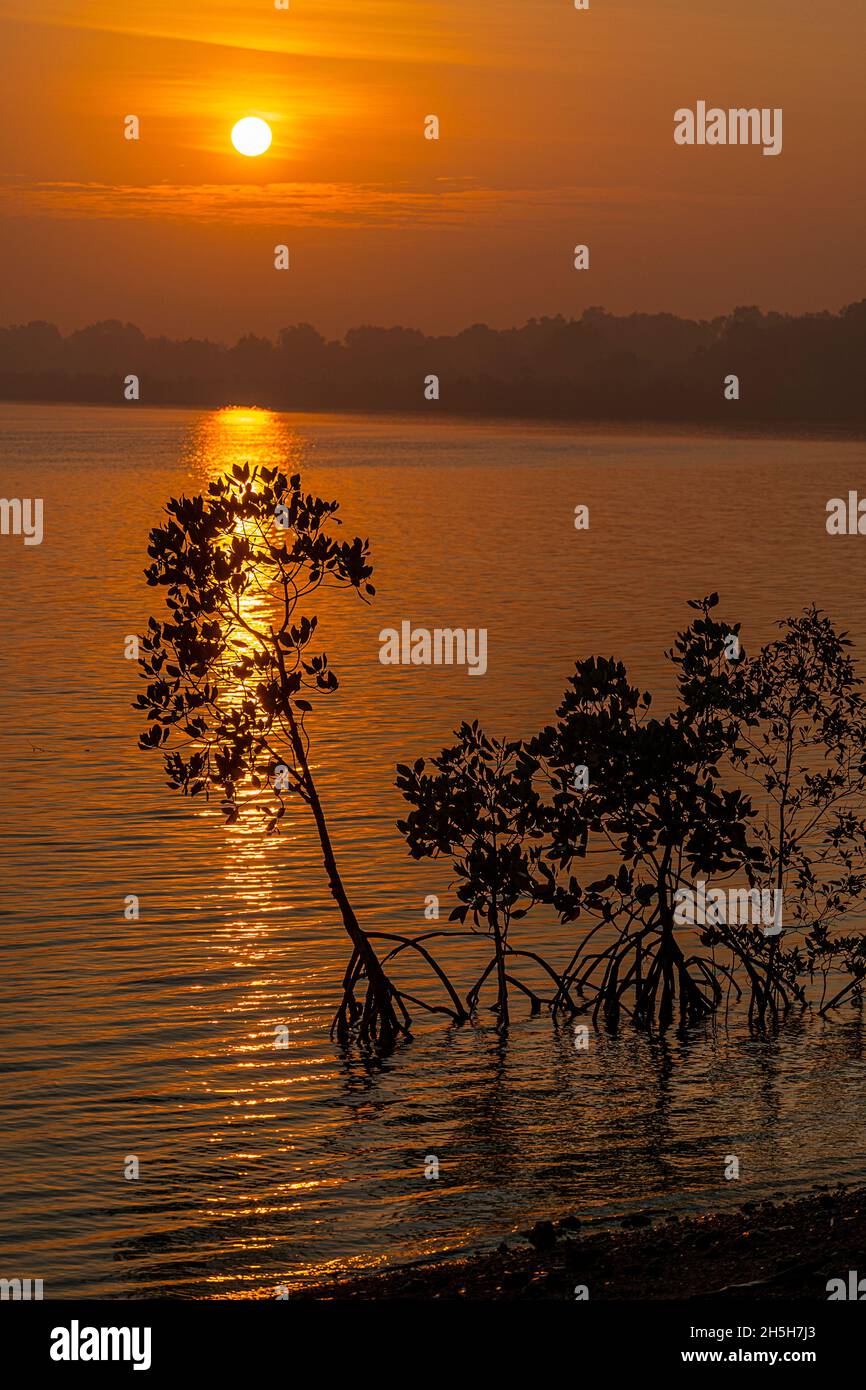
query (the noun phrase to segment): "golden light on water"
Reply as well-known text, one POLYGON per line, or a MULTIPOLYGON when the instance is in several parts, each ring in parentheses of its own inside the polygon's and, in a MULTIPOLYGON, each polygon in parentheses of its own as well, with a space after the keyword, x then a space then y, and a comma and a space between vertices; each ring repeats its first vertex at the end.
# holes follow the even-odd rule
POLYGON ((208 412, 200 417, 186 451, 186 460, 198 475, 209 481, 228 471, 236 464, 249 463, 250 467, 279 465, 287 472, 300 465, 301 444, 295 432, 284 416, 276 412, 253 406, 231 406, 208 412))

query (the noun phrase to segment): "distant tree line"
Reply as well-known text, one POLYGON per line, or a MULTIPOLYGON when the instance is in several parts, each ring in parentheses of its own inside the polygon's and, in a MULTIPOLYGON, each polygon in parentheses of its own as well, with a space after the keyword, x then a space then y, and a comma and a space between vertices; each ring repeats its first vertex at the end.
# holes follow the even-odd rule
POLYGON ((712 320, 687 320, 665 313, 618 316, 590 307, 577 320, 556 316, 530 320, 524 327, 499 330, 478 323, 452 336, 428 336, 414 329, 362 326, 349 330, 342 341, 329 341, 307 323, 281 329, 275 340, 247 334, 231 347, 207 340, 148 337, 135 326, 110 319, 64 335, 54 325, 39 321, 0 329, 0 398, 122 404, 122 379, 129 372, 140 377, 143 403, 208 407, 243 404, 286 410, 341 410, 384 413, 441 410, 446 413, 593 421, 655 421, 829 425, 858 430, 866 424, 866 403, 861 366, 866 348, 866 299, 835 313, 824 312, 793 316, 744 307, 712 320), (423 383, 433 373, 442 385, 438 405, 425 400, 423 383), (730 373, 740 378, 740 400, 725 401, 722 383, 730 373))

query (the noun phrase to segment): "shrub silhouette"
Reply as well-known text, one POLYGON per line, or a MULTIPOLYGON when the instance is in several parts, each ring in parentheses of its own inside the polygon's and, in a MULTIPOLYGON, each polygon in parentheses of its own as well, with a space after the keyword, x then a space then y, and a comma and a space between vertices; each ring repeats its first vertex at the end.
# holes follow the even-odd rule
POLYGON ((717 620, 718 594, 689 602, 695 615, 666 654, 676 669, 677 706, 663 718, 651 716, 652 697, 631 683, 622 661, 594 655, 577 662, 553 722, 528 741, 490 738, 477 721, 460 724, 454 742, 431 760, 397 765, 397 785, 412 810, 398 825, 413 858, 450 857, 458 884, 451 922, 472 922, 475 931, 432 931, 416 937, 362 928, 341 878, 310 759, 311 694, 324 697, 338 687, 327 653, 310 651, 318 617, 302 610, 323 584, 373 597, 368 541, 336 539, 338 505, 302 492, 299 476, 245 465, 209 484, 207 496, 169 500, 166 524, 151 532, 147 582, 166 589, 167 617, 150 618, 139 665, 148 685, 135 703, 149 721, 139 745, 162 750, 171 787, 185 795, 217 795, 228 822, 246 810, 262 815, 262 831, 278 834, 291 796, 308 807, 318 835, 327 881, 352 947, 331 1036, 385 1049, 411 1034, 410 1003, 460 1023, 476 1013, 483 987, 493 976, 498 1031, 508 1030, 514 989, 529 998, 532 1014, 583 1011, 615 1028, 624 1012, 642 1029, 701 1023, 716 1011, 728 991, 749 988, 749 1017, 761 1024, 806 1001, 806 977, 822 977, 821 1012, 862 994, 866 968, 865 936, 844 931, 844 919, 866 892, 866 701, 845 634, 814 606, 779 623, 782 635, 751 658, 739 647, 739 626, 717 620), (716 914, 699 925, 677 916, 680 895, 711 875, 717 885, 739 875, 752 891, 769 882, 785 905, 785 938, 716 914), (563 970, 512 940, 512 925, 533 909, 553 909, 561 924, 585 926, 563 970), (427 944, 432 938, 489 935, 492 954, 463 1002, 427 944), (397 987, 386 969, 403 952, 414 952, 442 988, 447 1002, 435 1004, 397 987), (517 973, 526 960, 549 978, 553 989, 544 998, 517 973), (606 857, 615 870, 594 879, 582 870, 592 855, 606 857), (829 973, 841 965, 851 978, 827 1000, 829 973))
MULTIPOLYGON (((685 954, 675 922, 676 895, 702 874, 723 875, 744 868, 752 880, 762 865, 761 851, 749 838, 753 806, 740 789, 723 786, 718 764, 735 744, 740 724, 736 716, 710 705, 697 710, 686 700, 664 720, 650 717, 651 696, 631 685, 622 662, 592 656, 578 663, 557 713, 557 722, 543 730, 531 744, 548 787, 546 822, 550 868, 547 896, 566 923, 587 917, 594 927, 579 944, 564 977, 573 988, 595 988, 593 1015, 614 1026, 625 1007, 638 1026, 667 1028, 677 1011, 681 1025, 698 1022, 711 1014, 722 999, 724 972, 711 955, 685 954), (611 854, 620 861, 618 871, 583 887, 570 870, 590 853, 611 854), (599 929, 606 926, 614 932, 614 942, 587 952, 599 929), (589 769, 589 787, 575 790, 570 782, 576 766, 589 769)), ((692 605, 701 615, 679 636, 671 658, 679 666, 681 688, 722 689, 741 684, 736 665, 725 658, 725 639, 731 631, 709 617, 719 598, 714 594, 692 605)), ((730 944, 744 965, 748 963, 735 937, 730 944)))
POLYGON ((858 994, 866 966, 866 944, 862 935, 832 935, 853 905, 866 894, 866 700, 850 652, 852 644, 846 633, 838 631, 828 616, 812 605, 797 617, 789 617, 777 624, 783 634, 743 666, 741 687, 728 705, 741 719, 738 740, 729 752, 735 774, 747 779, 762 803, 754 828, 771 883, 781 892, 785 911, 785 938, 774 937, 767 947, 760 990, 753 1001, 758 1016, 775 1015, 787 1004, 787 989, 804 970, 826 976, 829 967, 840 959, 853 979, 820 1007, 825 1012, 850 993, 858 994), (805 962, 798 942, 787 952, 783 945, 795 932, 804 938, 805 962))
POLYGON ((739 648, 739 624, 723 624, 713 616, 718 594, 689 602, 698 615, 666 654, 677 668, 678 707, 663 720, 649 718, 651 697, 630 685, 623 663, 595 656, 578 664, 556 718, 530 745, 546 783, 547 898, 565 921, 592 920, 595 926, 580 942, 563 977, 575 993, 594 987, 593 1015, 615 1025, 628 997, 636 1025, 668 1027, 677 1009, 682 1024, 699 1022, 717 1009, 726 984, 742 994, 736 977, 746 980, 752 1020, 775 1019, 794 1002, 806 1004, 804 977, 820 973, 824 978, 823 1013, 849 995, 859 998, 866 973, 866 944, 862 934, 831 935, 866 890, 866 703, 848 651, 851 641, 814 607, 779 624, 784 633, 751 660, 739 648), (674 908, 682 890, 711 875, 718 885, 739 874, 750 887, 770 883, 785 907, 784 937, 717 916, 697 926, 678 922, 674 908), (590 852, 614 854, 621 862, 617 872, 583 886, 569 871, 590 852), (852 978, 825 1003, 828 970, 839 961, 852 978), (568 779, 578 763, 589 767, 590 786, 575 792, 568 779), (587 950, 600 928, 607 926, 615 935, 612 944, 587 950), (697 935, 704 952, 680 945, 697 935), (717 956, 718 946, 730 951, 730 969, 717 956))
POLYGON ((414 858, 450 856, 459 884, 455 893, 461 904, 450 913, 450 920, 465 923, 467 916, 491 937, 494 953, 465 998, 469 1014, 475 1014, 482 986, 495 970, 497 1029, 503 1033, 509 1027, 509 984, 529 998, 533 1015, 539 1012, 544 1000, 515 973, 518 959, 531 959, 555 982, 557 997, 569 1004, 567 984, 538 952, 514 948, 509 939, 511 923, 525 915, 538 899, 543 886, 537 879, 542 837, 540 800, 532 782, 537 766, 520 741, 507 742, 487 736, 477 721, 463 723, 456 732, 457 742, 430 760, 435 771, 428 774, 422 757, 411 767, 398 764, 396 784, 413 808, 406 820, 397 823, 414 858))

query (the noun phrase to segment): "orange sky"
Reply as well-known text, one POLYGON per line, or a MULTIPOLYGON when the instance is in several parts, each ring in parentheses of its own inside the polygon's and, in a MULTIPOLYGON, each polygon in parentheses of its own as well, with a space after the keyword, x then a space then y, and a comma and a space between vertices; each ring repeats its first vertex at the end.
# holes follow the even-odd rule
POLYGON ((574 11, 572 0, 294 0, 286 13, 264 0, 0 0, 4 81, 0 89, 0 324, 43 317, 70 329, 106 316, 132 320, 148 332, 230 338, 306 319, 330 335, 362 321, 448 332, 481 320, 500 327, 546 313, 578 314, 589 304, 707 316, 743 303, 794 311, 837 307, 863 296, 866 3, 848 0, 591 0, 589 11, 574 11), (673 112, 702 99, 714 104, 784 108, 784 150, 775 160, 752 148, 679 148, 673 142, 673 112), (274 145, 260 160, 244 160, 229 144, 232 123, 247 113, 264 116, 274 128, 274 145), (590 272, 574 271, 571 250, 578 241, 591 246, 590 272), (423 119, 432 112, 442 121, 439 142, 423 139, 423 119), (274 244, 290 246, 291 270, 273 270, 274 244), (123 117, 140 116, 141 140, 123 140, 123 117))

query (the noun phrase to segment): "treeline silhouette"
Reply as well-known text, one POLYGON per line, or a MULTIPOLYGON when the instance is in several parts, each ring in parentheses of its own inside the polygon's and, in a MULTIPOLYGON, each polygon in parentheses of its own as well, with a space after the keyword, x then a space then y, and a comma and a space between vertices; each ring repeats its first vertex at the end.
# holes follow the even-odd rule
POLYGON ((452 336, 428 336, 415 329, 362 326, 349 330, 342 341, 329 341, 306 322, 282 329, 275 340, 247 334, 231 347, 208 340, 148 337, 132 324, 109 320, 63 335, 55 325, 40 321, 0 329, 0 399, 122 404, 124 376, 139 376, 142 403, 210 407, 244 404, 287 410, 345 410, 363 412, 406 412, 436 409, 457 414, 579 420, 655 421, 829 425, 858 429, 866 423, 866 403, 861 366, 866 348, 866 299, 840 310, 793 316, 744 307, 712 320, 687 320, 665 313, 618 316, 590 307, 576 320, 560 316, 532 319, 521 328, 497 330, 478 323, 452 336), (435 373, 441 385, 438 404, 425 400, 424 381, 435 373), (725 400, 724 380, 733 373, 740 379, 740 400, 725 400))

